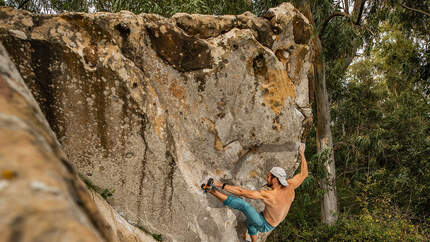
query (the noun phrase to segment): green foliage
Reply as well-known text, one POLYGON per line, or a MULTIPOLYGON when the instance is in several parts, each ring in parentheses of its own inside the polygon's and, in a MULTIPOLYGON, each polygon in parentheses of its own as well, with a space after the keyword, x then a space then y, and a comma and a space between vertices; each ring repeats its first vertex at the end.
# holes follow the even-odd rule
POLYGON ((84 0, 25 0, 5 0, 6 5, 9 6, 26 10, 37 13, 44 13, 48 14, 52 13, 68 11, 80 11, 87 12, 90 6, 90 1, 84 0))
POLYGON ((281 231, 278 230, 269 237, 268 242, 281 241, 428 241, 429 237, 428 234, 430 231, 428 229, 422 229, 412 224, 410 220, 404 215, 394 212, 391 209, 387 211, 381 211, 369 213, 364 213, 357 216, 346 216, 343 213, 339 218, 337 224, 333 226, 329 226, 319 223, 314 226, 301 226, 299 230, 287 222, 281 225, 281 231))
POLYGON ((409 210, 418 217, 428 218, 430 214, 426 208, 430 201, 430 172, 430 165, 429 161, 430 153, 430 100, 428 94, 428 85, 424 85, 429 80, 420 73, 420 67, 425 63, 420 56, 420 45, 393 26, 383 26, 384 36, 376 45, 370 58, 358 62, 353 65, 346 79, 345 97, 334 105, 332 110, 334 119, 336 120, 335 135, 339 145, 336 160, 340 165, 339 169, 350 174, 348 178, 352 182, 365 183, 377 173, 379 180, 384 181, 378 186, 374 186, 372 192, 376 195, 386 193, 392 194, 399 206, 409 210), (368 171, 365 173, 359 172, 360 168, 368 171))
POLYGON ((110 191, 109 189, 104 189, 100 194, 105 200, 109 197, 112 196, 115 191, 115 190, 110 191))
POLYGON ((371 50, 353 63, 345 76, 341 77, 336 95, 332 96, 331 112, 333 119, 333 131, 337 180, 337 189, 340 211, 338 223, 331 227, 321 224, 319 220, 321 190, 317 181, 324 176, 314 143, 314 133, 308 138, 307 153, 310 174, 301 187, 296 190, 296 198, 286 219, 270 236, 269 241, 400 241, 430 241, 430 225, 430 144, 430 83, 429 72, 425 70, 429 64, 429 39, 419 33, 413 34, 404 30, 402 24, 392 25, 390 21, 384 21, 379 27, 380 37, 376 38, 371 50))
POLYGON ((430 0, 418 0, 420 1, 412 0, 390 0, 388 1, 391 7, 390 12, 392 13, 386 14, 386 18, 391 25, 401 24, 401 29, 407 33, 412 33, 422 35, 428 35, 430 28, 430 0), (423 12, 428 13, 423 15, 423 12))
MULTIPOLYGON (((429 237, 430 227, 425 225, 416 225, 411 216, 403 211, 396 205, 395 200, 390 193, 376 194, 375 189, 388 183, 383 178, 385 174, 383 170, 376 171, 372 176, 362 183, 357 182, 353 184, 344 180, 339 180, 337 185, 338 191, 338 195, 341 199, 342 211, 339 216, 338 222, 334 226, 330 226, 320 223, 320 202, 323 192, 319 187, 318 182, 323 174, 317 172, 323 170, 318 164, 318 156, 316 155, 309 161, 311 173, 301 186, 296 191, 296 198, 292 205, 287 219, 282 222, 272 233, 269 237, 267 241, 271 242, 288 241, 428 241, 429 237), (354 187, 357 189, 350 189, 354 187)), ((312 141, 306 147, 312 149, 312 141)))
POLYGON ((249 0, 237 0, 233 1, 225 0, 178 0, 174 1, 168 0, 148 0, 144 1, 140 0, 34 0, 30 1, 22 0, 6 0, 6 5, 18 8, 19 6, 23 9, 39 13, 48 13, 72 11, 92 12, 97 11, 114 12, 118 12, 122 10, 127 10, 138 14, 141 13, 154 13, 166 16, 171 16, 178 12, 196 13, 205 14, 240 14, 246 11, 253 11, 253 2, 249 0))
POLYGON ((162 236, 161 234, 152 234, 153 238, 158 241, 163 241, 162 236))
POLYGON ((148 231, 144 226, 140 225, 133 225, 140 229, 144 232, 151 235, 156 241, 163 241, 162 236, 161 234, 155 234, 148 231))
POLYGON ((93 190, 98 193, 106 200, 108 197, 113 196, 113 192, 114 194, 115 190, 104 189, 96 185, 90 180, 83 175, 81 174, 79 174, 79 176, 84 182, 88 188, 89 189, 93 190))

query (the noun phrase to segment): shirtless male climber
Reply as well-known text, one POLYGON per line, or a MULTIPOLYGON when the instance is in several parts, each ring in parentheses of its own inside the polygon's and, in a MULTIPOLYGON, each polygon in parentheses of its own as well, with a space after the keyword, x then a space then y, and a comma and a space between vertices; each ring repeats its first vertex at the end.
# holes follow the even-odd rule
POLYGON ((245 189, 240 187, 222 183, 215 179, 211 180, 209 186, 201 185, 203 187, 227 206, 234 209, 240 210, 246 217, 246 226, 253 242, 257 241, 257 232, 268 232, 272 230, 284 220, 287 215, 291 205, 295 197, 295 189, 302 184, 304 180, 308 175, 308 168, 304 154, 305 146, 302 142, 299 147, 299 152, 301 159, 301 172, 292 178, 286 181, 286 173, 284 169, 280 167, 273 167, 267 175, 267 185, 272 190, 262 190, 258 191, 245 189), (248 203, 242 199, 232 195, 240 196, 252 199, 258 199, 263 200, 265 207, 264 211, 259 213, 248 203), (216 190, 215 187, 220 188, 232 194, 228 196, 216 190))

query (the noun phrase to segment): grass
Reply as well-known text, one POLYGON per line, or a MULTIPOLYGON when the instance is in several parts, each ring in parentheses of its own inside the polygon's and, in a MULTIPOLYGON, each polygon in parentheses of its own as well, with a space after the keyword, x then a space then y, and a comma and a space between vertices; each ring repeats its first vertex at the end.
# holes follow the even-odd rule
POLYGON ((151 235, 156 241, 160 241, 161 242, 163 241, 162 236, 161 234, 156 234, 149 232, 146 228, 141 225, 133 225, 135 226, 142 230, 144 232, 151 235))
POLYGON ((101 195, 105 200, 109 197, 112 196, 115 191, 116 190, 110 190, 106 188, 105 189, 98 186, 91 182, 88 178, 84 177, 80 172, 79 175, 79 176, 84 182, 89 189, 93 190, 101 195))

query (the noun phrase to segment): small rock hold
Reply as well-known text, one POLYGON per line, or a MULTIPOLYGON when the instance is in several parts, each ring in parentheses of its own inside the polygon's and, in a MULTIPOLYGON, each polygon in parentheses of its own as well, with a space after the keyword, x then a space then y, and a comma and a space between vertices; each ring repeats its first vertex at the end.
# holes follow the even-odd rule
POLYGON ((12 34, 10 35, 12 35, 17 38, 25 40, 27 39, 27 38, 26 34, 22 31, 13 29, 8 31, 12 34))
POLYGON ((42 182, 38 181, 34 181, 30 183, 30 187, 34 190, 36 191, 40 191, 49 193, 56 194, 60 193, 59 189, 55 187, 49 186, 42 182))
POLYGON ((0 192, 6 188, 8 186, 9 186, 10 183, 8 181, 4 180, 0 180, 0 192))
POLYGON ((125 157, 127 158, 131 158, 135 155, 134 154, 133 152, 130 152, 126 153, 125 157))

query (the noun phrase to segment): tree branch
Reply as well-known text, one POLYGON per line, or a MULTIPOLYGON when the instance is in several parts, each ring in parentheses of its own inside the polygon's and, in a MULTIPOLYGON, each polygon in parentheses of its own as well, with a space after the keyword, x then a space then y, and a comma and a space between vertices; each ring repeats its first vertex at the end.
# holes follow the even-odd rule
POLYGON ((353 170, 348 170, 341 173, 336 177, 339 178, 340 178, 340 177, 345 175, 349 173, 358 172, 356 171, 367 169, 367 167, 360 167, 358 168, 357 168, 353 170))
POLYGON ((398 3, 400 6, 406 9, 418 12, 428 16, 430 16, 430 13, 428 13, 422 10, 413 8, 411 7, 409 7, 401 3, 398 3))
POLYGON ((376 33, 372 33, 374 32, 370 30, 372 29, 369 29, 367 25, 363 25, 368 32, 375 38, 378 37, 374 34, 376 33))
POLYGON ((320 34, 321 36, 324 32, 326 27, 331 20, 335 17, 339 16, 350 17, 348 14, 341 12, 336 11, 326 19, 323 24, 321 29, 320 34))
POLYGON ((360 7, 357 18, 355 23, 356 25, 360 25, 360 22, 364 7, 366 0, 363 0, 360 5, 360 7))
POLYGON ((344 4, 344 10, 346 14, 349 14, 349 5, 348 0, 343 0, 344 4))
MULTIPOLYGON (((355 25, 360 25, 360 22, 366 0, 360 0, 362 1, 357 0, 354 5, 354 8, 352 12, 352 15, 350 15, 346 12, 342 12, 336 11, 325 20, 323 24, 321 29, 320 34, 321 35, 324 33, 325 29, 330 21, 335 17, 338 16, 342 16, 350 18, 352 23, 355 25), (355 22, 354 22, 352 18, 356 17, 354 16, 357 16, 357 18, 355 22)), ((344 4, 348 5, 348 0, 344 0, 344 4)), ((347 11, 346 8, 345 11, 347 11)))
POLYGON ((30 0, 26 0, 20 4, 17 9, 22 9, 20 8, 24 7, 24 5, 26 5, 29 1, 30 0))

